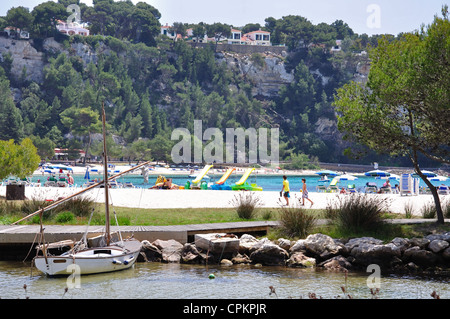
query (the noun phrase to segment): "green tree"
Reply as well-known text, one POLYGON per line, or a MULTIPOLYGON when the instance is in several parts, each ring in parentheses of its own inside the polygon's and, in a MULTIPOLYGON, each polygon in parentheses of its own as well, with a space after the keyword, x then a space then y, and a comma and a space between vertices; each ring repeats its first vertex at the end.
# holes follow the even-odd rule
POLYGON ((367 86, 351 83, 346 85, 338 91, 335 101, 336 109, 339 113, 338 120, 339 128, 358 141, 381 153, 408 157, 419 175, 431 190, 436 206, 438 223, 443 223, 444 219, 437 190, 423 174, 419 165, 419 154, 441 163, 450 163, 450 109, 448 103, 450 99, 450 23, 446 6, 443 8, 444 18, 436 17, 431 25, 414 34, 404 34, 402 38, 394 41, 384 38, 379 43, 377 48, 370 52, 372 63, 367 86))
POLYGON ((62 4, 51 1, 47 1, 35 6, 31 13, 34 19, 34 25, 36 34, 41 37, 45 37, 54 36, 57 32, 56 26, 58 20, 66 20, 69 15, 65 8, 62 4))
POLYGON ((23 122, 21 114, 19 109, 15 106, 14 102, 10 88, 10 82, 4 78, 0 78, 0 139, 5 140, 13 139, 20 140, 23 136, 23 122))
POLYGON ((80 136, 86 139, 87 137, 86 148, 84 162, 89 153, 89 150, 91 142, 91 134, 101 132, 102 128, 102 123, 99 119, 99 113, 93 110, 89 107, 85 108, 80 108, 72 107, 67 109, 61 113, 61 121, 63 125, 70 129, 73 134, 77 136, 80 136))
POLYGON ((206 26, 207 33, 209 37, 213 37, 215 40, 216 45, 215 46, 215 51, 217 51, 217 44, 222 40, 229 37, 231 33, 231 26, 226 24, 220 23, 214 23, 214 24, 206 26))
POLYGON ((29 138, 25 138, 20 144, 15 144, 13 139, 7 140, 9 141, 0 140, 0 179, 4 179, 11 175, 21 178, 25 178, 34 172, 38 167, 40 159, 37 153, 37 149, 29 138))
POLYGON ((33 17, 28 8, 27 8, 20 6, 19 7, 15 7, 8 10, 6 17, 7 24, 10 26, 17 28, 21 30, 29 30, 33 23, 33 17))
POLYGON ((52 158, 55 154, 54 148, 55 150, 56 145, 49 137, 41 138, 38 136, 31 136, 30 138, 35 146, 36 146, 38 155, 43 159, 48 159, 52 158))

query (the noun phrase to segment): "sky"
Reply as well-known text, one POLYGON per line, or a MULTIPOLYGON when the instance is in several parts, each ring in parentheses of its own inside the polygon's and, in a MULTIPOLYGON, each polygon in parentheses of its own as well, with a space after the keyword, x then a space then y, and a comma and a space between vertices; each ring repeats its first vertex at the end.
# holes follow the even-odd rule
MULTIPOLYGON (((158 9, 162 15, 160 22, 163 25, 175 22, 192 23, 204 22, 210 24, 216 22, 226 23, 237 27, 241 27, 248 23, 259 23, 263 26, 266 18, 271 17, 278 19, 288 15, 299 15, 305 17, 314 24, 318 24, 322 22, 331 23, 337 20, 344 20, 356 33, 361 34, 365 33, 369 35, 386 33, 396 35, 401 32, 409 32, 419 29, 422 24, 430 24, 436 14, 441 16, 441 9, 444 4, 450 5, 450 0, 132 0, 134 4, 140 1, 146 2, 158 9)), ((0 16, 4 16, 11 7, 24 6, 32 10, 34 6, 48 0, 1 0, 8 3, 2 3, 0 10, 0 16)), ((92 0, 80 0, 88 5, 92 5, 92 0)))

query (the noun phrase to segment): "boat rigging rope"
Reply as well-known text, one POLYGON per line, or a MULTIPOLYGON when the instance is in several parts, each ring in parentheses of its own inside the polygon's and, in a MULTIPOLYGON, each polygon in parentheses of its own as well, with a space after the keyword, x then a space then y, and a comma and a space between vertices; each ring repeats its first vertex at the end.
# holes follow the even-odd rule
POLYGON ((108 193, 109 197, 109 201, 113 209, 113 213, 115 218, 116 224, 118 228, 119 237, 121 242, 122 246, 124 246, 123 238, 122 237, 119 224, 118 222, 117 215, 115 209, 113 205, 111 194, 111 192, 108 193))

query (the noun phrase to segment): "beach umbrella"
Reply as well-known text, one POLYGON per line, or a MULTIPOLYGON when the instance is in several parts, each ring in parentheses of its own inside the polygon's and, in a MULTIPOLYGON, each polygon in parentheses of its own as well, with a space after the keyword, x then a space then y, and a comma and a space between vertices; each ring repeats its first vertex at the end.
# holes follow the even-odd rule
POLYGON ((321 176, 335 176, 340 175, 337 172, 329 170, 324 170, 320 171, 314 173, 321 176))
MULTIPOLYGON (((438 175, 435 173, 430 171, 424 170, 422 170, 421 173, 427 177, 435 177, 438 175)), ((414 173, 410 176, 417 178, 421 177, 416 173, 414 173)))
POLYGON ((396 174, 392 174, 389 176, 378 176, 374 178, 378 179, 382 179, 399 180, 400 178, 400 176, 396 174))
POLYGON ((379 176, 383 177, 387 177, 391 175, 389 172, 380 170, 373 170, 365 173, 365 176, 371 176, 375 177, 379 176))
POLYGON ((349 174, 342 174, 344 175, 337 176, 334 178, 340 181, 343 180, 354 180, 358 179, 357 177, 349 174))

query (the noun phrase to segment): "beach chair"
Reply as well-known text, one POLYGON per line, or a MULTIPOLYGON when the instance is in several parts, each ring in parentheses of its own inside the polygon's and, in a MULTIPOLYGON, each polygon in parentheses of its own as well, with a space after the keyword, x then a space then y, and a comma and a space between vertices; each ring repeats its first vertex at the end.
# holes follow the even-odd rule
POLYGON ((414 178, 409 174, 402 174, 400 180, 400 194, 401 196, 406 195, 418 195, 419 193, 419 180, 418 178, 414 178))
POLYGON ((133 182, 125 182, 123 186, 125 187, 123 188, 137 188, 131 183, 133 182))
POLYGON ((110 181, 109 184, 110 187, 113 188, 121 188, 122 184, 117 182, 118 181, 110 181))
POLYGON ((333 179, 330 183, 330 184, 327 189, 328 192, 339 192, 339 188, 337 184, 338 183, 338 179, 334 178, 333 179))
POLYGON ((448 186, 442 185, 437 187, 438 194, 442 195, 446 195, 450 194, 450 190, 448 186))
POLYGON ((390 186, 386 186, 384 187, 380 187, 381 194, 382 193, 392 193, 392 190, 390 186))
POLYGON ((365 193, 376 193, 378 192, 378 188, 376 184, 372 182, 367 182, 365 188, 365 193))
POLYGON ((318 193, 319 192, 326 192, 327 190, 327 186, 325 185, 319 185, 316 187, 318 193))
POLYGON ((357 191, 355 185, 356 184, 350 184, 352 185, 348 185, 347 190, 349 193, 357 193, 357 191))

